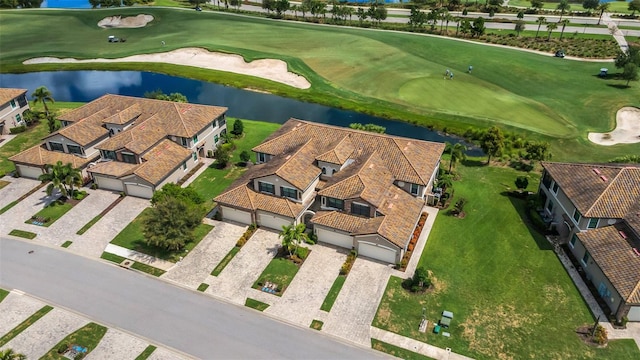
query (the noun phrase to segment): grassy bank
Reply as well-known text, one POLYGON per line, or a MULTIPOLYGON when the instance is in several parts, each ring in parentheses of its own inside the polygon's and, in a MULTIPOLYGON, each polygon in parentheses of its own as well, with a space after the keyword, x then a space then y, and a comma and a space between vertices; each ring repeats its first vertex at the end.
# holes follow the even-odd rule
POLYGON ((175 11, 169 9, 145 8, 143 12, 152 14, 156 19, 146 27, 138 29, 100 29, 95 24, 104 17, 112 14, 133 15, 141 9, 124 9, 100 11, 50 11, 2 12, 1 39, 7 50, 0 55, 3 72, 72 68, 129 69, 150 69, 149 65, 108 64, 54 65, 22 66, 22 60, 43 55, 80 58, 103 57, 109 58, 164 51, 190 46, 241 54, 248 60, 263 58, 278 58, 287 62, 290 70, 304 75, 313 84, 310 90, 299 90, 265 80, 177 66, 153 65, 154 71, 226 83, 241 87, 249 86, 296 98, 436 127, 462 132, 469 127, 484 127, 497 124, 537 139, 551 141, 556 160, 583 160, 586 152, 593 161, 601 161, 640 150, 640 144, 598 148, 585 140, 588 131, 606 132, 612 128, 615 112, 624 105, 640 105, 640 88, 619 89, 623 81, 599 79, 596 75, 602 63, 567 61, 525 52, 421 35, 313 25, 205 12, 175 11), (128 38, 124 44, 110 44, 105 39, 108 34, 128 38), (35 40, 41 32, 54 32, 58 36, 45 42, 35 40), (442 80, 446 68, 455 72, 455 81, 442 80), (20 29, 25 20, 29 22, 31 30, 27 33, 20 29), (465 74, 469 64, 474 66, 473 74, 465 74))

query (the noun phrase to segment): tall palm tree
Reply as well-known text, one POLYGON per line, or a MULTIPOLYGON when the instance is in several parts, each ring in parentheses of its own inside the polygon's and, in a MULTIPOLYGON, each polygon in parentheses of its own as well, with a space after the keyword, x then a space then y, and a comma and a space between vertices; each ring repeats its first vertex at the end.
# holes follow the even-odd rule
POLYGON ((69 196, 74 196, 74 186, 81 187, 83 183, 83 179, 81 171, 77 168, 73 168, 72 163, 67 163, 65 166, 66 175, 63 182, 68 186, 69 190, 69 196))
POLYGON ((450 156, 449 169, 450 174, 453 166, 461 160, 466 160, 466 153, 465 153, 467 149, 464 145, 460 143, 456 143, 455 145, 451 145, 450 143, 446 143, 445 152, 449 151, 451 158, 450 156))
POLYGON ((547 27, 548 35, 547 41, 550 41, 550 38, 552 34, 553 30, 557 29, 557 27, 558 27, 556 23, 548 23, 546 27, 547 27))
POLYGON ((279 235, 279 238, 282 238, 282 245, 286 247, 289 252, 289 256, 293 255, 297 249, 297 247, 301 241, 304 241, 307 237, 306 232, 305 234, 306 227, 304 223, 301 223, 297 225, 292 225, 282 226, 282 230, 279 235))
POLYGON ((13 349, 6 349, 2 351, 0 351, 0 360, 25 360, 27 359, 26 355, 20 353, 16 353, 13 349))
POLYGON ((561 33, 560 38, 560 40, 562 40, 566 25, 569 24, 569 20, 567 19, 565 19, 560 22, 562 25, 561 33))
POLYGON ((48 108, 47 103, 48 102, 54 103, 55 101, 52 96, 51 92, 44 86, 40 86, 33 92, 32 97, 34 101, 34 105, 40 102, 43 104, 47 117, 49 116, 49 112, 48 108))
POLYGON ((569 0, 561 0, 557 6, 557 10, 560 10, 561 12, 561 16, 559 20, 559 22, 561 22, 563 16, 566 11, 570 10, 571 7, 568 1, 569 0))
POLYGON ((607 11, 610 5, 610 3, 600 3, 597 8, 599 11, 600 9, 600 14, 599 19, 597 25, 600 25, 601 20, 604 12, 607 11))
POLYGON ((63 164, 61 160, 54 164, 46 164, 44 168, 46 172, 37 179, 44 182, 48 181, 52 182, 47 186, 46 191, 47 195, 51 195, 54 189, 58 189, 64 197, 68 197, 73 195, 74 190, 74 186, 80 187, 82 184, 83 178, 80 170, 73 167, 71 163, 63 164))
POLYGON ((544 16, 539 16, 536 22, 538 23, 537 33, 536 31, 535 39, 533 40, 537 40, 537 39, 541 25, 545 23, 546 23, 546 18, 544 16))

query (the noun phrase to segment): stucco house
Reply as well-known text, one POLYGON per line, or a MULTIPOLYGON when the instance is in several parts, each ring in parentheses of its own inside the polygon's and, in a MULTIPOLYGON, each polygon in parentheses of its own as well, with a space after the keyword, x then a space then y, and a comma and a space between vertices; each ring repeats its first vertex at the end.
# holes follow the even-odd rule
POLYGON ((10 129, 18 126, 25 125, 23 117, 23 112, 29 109, 29 104, 26 95, 27 89, 4 88, 0 88, 0 135, 6 134, 10 134, 10 129))
POLYGON ((216 198, 223 219, 248 224, 253 223, 279 231, 283 225, 303 223, 312 228, 320 242, 358 251, 359 255, 394 264, 400 261, 406 250, 427 198, 434 195, 430 193, 437 175, 444 144, 349 129, 294 119, 290 119, 277 131, 254 149, 257 163, 216 198))
POLYGON ((629 321, 640 321, 640 166, 632 166, 589 164, 575 164, 543 162, 544 173, 540 186, 540 195, 544 201, 544 217, 551 227, 555 228, 580 264, 581 269, 596 288, 603 301, 619 321, 626 316, 629 321))
POLYGON ((226 108, 107 94, 77 109, 68 112, 59 117, 63 128, 47 136, 42 143, 10 158, 21 176, 35 178, 42 174, 44 165, 61 161, 65 163, 71 162, 73 166, 82 169, 84 177, 91 177, 99 188, 124 192, 129 195, 146 198, 151 198, 153 192, 169 182, 178 182, 209 151, 214 151, 222 141, 221 137, 226 131, 226 108))

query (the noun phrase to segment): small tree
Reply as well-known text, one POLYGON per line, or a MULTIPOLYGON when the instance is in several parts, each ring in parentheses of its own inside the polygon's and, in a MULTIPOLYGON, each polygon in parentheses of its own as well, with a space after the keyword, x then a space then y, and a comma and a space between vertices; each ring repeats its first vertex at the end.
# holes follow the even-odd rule
POLYGON ((202 204, 205 202, 204 198, 191 186, 183 187, 174 183, 166 183, 159 191, 155 191, 151 200, 151 204, 154 205, 162 201, 166 197, 170 197, 179 199, 187 201, 197 205, 202 204))
POLYGON ((504 146, 504 136, 501 131, 498 127, 493 126, 482 137, 480 146, 484 152, 488 155, 488 159, 487 164, 489 164, 492 156, 496 156, 500 155, 502 150, 504 146))
POLYGON ((521 192, 528 187, 529 182, 528 177, 524 176, 518 176, 515 181, 515 184, 516 186, 521 192))
POLYGON ((557 10, 559 10, 561 11, 561 15, 559 21, 560 23, 562 20, 562 18, 566 11, 569 11, 571 7, 568 1, 569 0, 560 0, 559 4, 557 6, 557 10))
POLYGON ((631 16, 634 17, 636 11, 640 11, 640 0, 631 0, 633 1, 629 2, 628 9, 629 11, 633 11, 632 12, 631 16))
POLYGON ((590 14, 592 9, 593 10, 597 9, 599 4, 600 0, 583 0, 582 7, 587 10, 590 14))
POLYGON ((448 152, 450 153, 449 172, 450 174, 453 166, 461 160, 466 160, 466 153, 467 148, 459 142, 454 145, 449 144, 451 143, 446 143, 445 149, 445 153, 448 152))
POLYGON ((520 33, 525 30, 525 28, 526 22, 522 20, 518 20, 515 22, 515 26, 514 30, 516 31, 517 35, 518 38, 520 34, 520 33))
POLYGON ((626 85, 628 88, 630 80, 631 81, 637 81, 639 76, 638 73, 638 66, 637 66, 633 63, 627 63, 624 67, 623 69, 622 78, 627 81, 626 85))
POLYGON ((194 230, 201 222, 204 215, 203 208, 185 199, 176 198, 171 196, 163 196, 153 206, 147 216, 142 219, 142 228, 146 244, 168 250, 180 250, 189 242, 195 241, 194 230))
POLYGON ((251 158, 251 154, 246 150, 243 150, 240 154, 239 156, 241 161, 244 163, 245 163, 249 162, 251 158))
POLYGON ((231 132, 231 133, 237 137, 241 136, 243 134, 244 128, 243 123, 240 119, 236 119, 233 124, 233 128, 231 132))
POLYGON ((478 17, 473 21, 472 30, 472 34, 474 37, 478 37, 482 36, 485 32, 486 31, 485 22, 483 18, 482 17, 478 17))
POLYGON ((216 167, 221 169, 225 168, 228 164, 230 160, 231 155, 230 151, 227 147, 223 146, 221 146, 216 149, 215 158, 215 160, 214 165, 215 163, 216 167))
POLYGON ((413 276, 410 280, 410 291, 414 292, 418 292, 430 287, 432 282, 430 278, 427 270, 423 267, 418 267, 415 271, 413 276))
POLYGON ((556 23, 548 23, 547 26, 548 36, 547 41, 550 41, 551 36, 553 31, 558 28, 556 23))
POLYGON ((544 24, 546 23, 546 19, 544 16, 540 16, 536 21, 538 25, 538 27, 536 33, 534 41, 535 40, 536 40, 538 36, 540 28, 541 28, 542 24, 544 24))
POLYGON ((282 226, 282 230, 279 235, 280 238, 282 238, 282 245, 285 246, 289 253, 290 257, 295 253, 299 244, 307 239, 306 230, 306 226, 303 222, 296 225, 292 225, 282 226))
POLYGON ((43 104, 45 111, 46 115, 49 116, 49 110, 47 104, 47 102, 54 103, 55 101, 52 96, 51 92, 45 86, 41 86, 37 88, 36 88, 32 95, 33 100, 35 105, 36 104, 40 102, 43 104))
POLYGON ((599 3, 597 7, 597 8, 600 12, 599 19, 597 25, 600 25, 601 20, 603 16, 604 12, 608 10, 610 6, 610 3, 599 3))

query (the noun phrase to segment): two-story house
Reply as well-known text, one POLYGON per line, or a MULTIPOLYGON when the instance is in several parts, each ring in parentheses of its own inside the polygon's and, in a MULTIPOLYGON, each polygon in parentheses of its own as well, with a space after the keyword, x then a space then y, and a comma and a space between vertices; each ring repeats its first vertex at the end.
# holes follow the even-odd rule
POLYGON ((59 117, 63 128, 47 136, 41 145, 29 149, 10 158, 15 164, 20 176, 36 178, 43 172, 44 165, 61 161, 65 163, 71 162, 73 166, 82 169, 84 176, 92 178, 99 188, 124 192, 129 195, 150 198, 153 192, 169 182, 178 182, 208 151, 214 151, 221 142, 221 137, 226 131, 226 108, 113 95, 106 95, 59 117))
POLYGON ((618 320, 625 316, 631 321, 640 321, 640 166, 631 166, 588 164, 574 164, 543 162, 544 173, 540 184, 539 193, 543 201, 544 215, 550 226, 555 228, 574 256, 579 261, 581 269, 596 288, 600 296, 618 320))
POLYGON ((29 109, 29 104, 26 95, 27 89, 0 88, 0 135, 6 134, 10 134, 10 129, 18 126, 25 125, 23 117, 23 112, 29 109))
POLYGON ((348 129, 294 119, 290 119, 279 130, 253 149, 258 164, 254 166, 215 199, 224 219, 246 224, 255 223, 261 226, 279 230, 285 225, 304 223, 312 227, 320 242, 358 251, 360 255, 391 263, 399 262, 407 248, 410 238, 422 212, 425 200, 429 197, 436 177, 444 144, 348 129))

